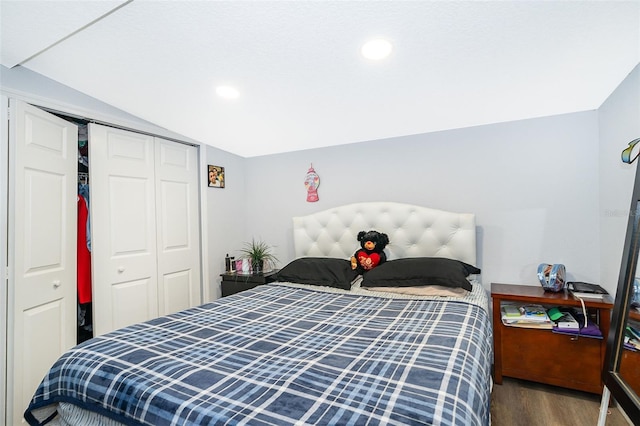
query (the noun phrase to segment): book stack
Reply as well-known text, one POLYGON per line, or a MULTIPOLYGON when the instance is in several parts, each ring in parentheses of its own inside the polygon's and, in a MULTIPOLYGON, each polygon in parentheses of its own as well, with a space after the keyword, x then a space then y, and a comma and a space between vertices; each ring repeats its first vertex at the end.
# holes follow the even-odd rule
POLYGON ((624 344, 625 348, 635 351, 640 351, 640 331, 636 328, 631 326, 627 326, 625 330, 624 344))
POLYGON ((578 328, 565 328, 553 327, 552 331, 555 333, 572 335, 598 339, 602 339, 603 337, 602 333, 598 325, 590 319, 588 318, 585 326, 585 319, 583 313, 578 309, 573 308, 568 312, 578 324, 578 328))
POLYGON ((522 305, 524 306, 512 305, 504 305, 501 307, 502 311, 501 317, 503 324, 507 326, 528 328, 545 329, 553 329, 553 324, 548 315, 545 308, 541 305, 534 304, 522 305))

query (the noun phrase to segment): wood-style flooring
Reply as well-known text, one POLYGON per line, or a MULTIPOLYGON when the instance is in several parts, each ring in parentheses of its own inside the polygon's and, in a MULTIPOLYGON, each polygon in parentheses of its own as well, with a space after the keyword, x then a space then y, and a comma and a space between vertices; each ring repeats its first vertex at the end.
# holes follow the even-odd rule
MULTIPOLYGON (((598 395, 504 377, 502 385, 494 385, 493 389, 491 407, 492 426, 596 426, 598 421, 601 397, 598 395)), ((613 406, 609 410, 606 422, 606 426, 626 426, 630 424, 617 407, 613 406)))

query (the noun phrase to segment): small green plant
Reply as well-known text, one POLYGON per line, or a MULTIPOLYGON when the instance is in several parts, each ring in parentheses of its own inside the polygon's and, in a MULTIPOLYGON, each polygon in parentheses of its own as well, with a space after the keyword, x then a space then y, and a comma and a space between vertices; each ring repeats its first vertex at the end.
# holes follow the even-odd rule
POLYGON ((253 239, 251 240, 253 241, 245 243, 244 247, 240 251, 244 257, 250 260, 252 265, 252 269, 254 273, 263 272, 264 269, 270 269, 275 267, 278 260, 272 251, 272 247, 262 241, 253 239))

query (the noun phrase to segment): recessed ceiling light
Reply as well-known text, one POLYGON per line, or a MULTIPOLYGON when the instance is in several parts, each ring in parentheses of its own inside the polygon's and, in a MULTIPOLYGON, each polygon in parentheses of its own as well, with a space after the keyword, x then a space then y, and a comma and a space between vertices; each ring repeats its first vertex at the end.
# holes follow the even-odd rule
POLYGON ((366 58, 374 60, 378 60, 382 59, 386 57, 390 54, 392 50, 392 46, 390 42, 386 40, 382 39, 374 39, 362 45, 361 51, 362 55, 366 58))
POLYGON ((239 93, 238 90, 230 86, 218 86, 216 89, 216 94, 221 97, 223 98, 230 99, 234 99, 239 97, 239 93))

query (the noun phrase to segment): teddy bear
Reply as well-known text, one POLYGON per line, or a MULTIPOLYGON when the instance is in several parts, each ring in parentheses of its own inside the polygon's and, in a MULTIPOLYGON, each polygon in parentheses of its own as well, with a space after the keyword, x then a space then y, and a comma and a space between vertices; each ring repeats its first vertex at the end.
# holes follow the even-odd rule
POLYGON ((361 248, 357 250, 351 258, 351 264, 352 270, 357 270, 361 274, 372 269, 386 261, 386 254, 383 252, 389 241, 388 235, 374 230, 369 231, 360 231, 357 236, 357 239, 360 243, 361 248))

